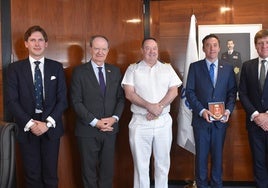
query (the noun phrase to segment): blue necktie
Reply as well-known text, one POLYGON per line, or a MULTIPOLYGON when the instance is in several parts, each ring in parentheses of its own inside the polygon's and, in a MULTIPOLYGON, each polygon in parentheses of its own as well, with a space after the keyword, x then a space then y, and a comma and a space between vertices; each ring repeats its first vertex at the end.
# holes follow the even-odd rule
POLYGON ((100 88, 104 97, 105 94, 106 85, 105 87, 105 85, 104 76, 102 72, 102 67, 98 67, 99 71, 98 73, 99 77, 99 80, 100 88))
POLYGON ((34 63, 36 64, 35 68, 34 81, 35 92, 36 104, 36 109, 41 110, 43 109, 43 92, 42 77, 41 72, 39 68, 40 61, 35 61, 34 63))
POLYGON ((215 65, 213 62, 210 66, 210 68, 209 72, 211 80, 213 84, 214 87, 214 69, 215 65))

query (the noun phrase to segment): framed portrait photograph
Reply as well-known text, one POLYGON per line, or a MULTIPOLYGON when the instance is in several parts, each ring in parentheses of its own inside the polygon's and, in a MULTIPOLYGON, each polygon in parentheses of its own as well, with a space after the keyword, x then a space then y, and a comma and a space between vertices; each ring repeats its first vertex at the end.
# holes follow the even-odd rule
POLYGON ((219 37, 220 41, 220 47, 221 49, 219 55, 219 59, 223 57, 225 57, 223 53, 227 53, 229 47, 228 46, 228 41, 232 41, 234 50, 237 53, 233 55, 232 59, 237 59, 241 58, 241 61, 244 62, 250 59, 258 57, 258 55, 255 49, 254 38, 255 34, 260 30, 262 29, 262 24, 225 24, 223 25, 198 25, 198 41, 199 59, 201 59, 205 58, 205 55, 202 49, 202 40, 206 35, 211 34, 215 34, 219 37))
MULTIPOLYGON (((217 35, 220 41, 220 51, 218 55, 218 59, 226 62, 232 65, 235 75, 236 83, 238 87, 240 83, 240 76, 243 64, 246 61, 258 57, 258 54, 255 48, 254 39, 255 35, 258 31, 262 29, 262 24, 226 24, 224 25, 198 25, 198 41, 199 59, 205 59, 205 54, 202 49, 203 47, 202 40, 206 35, 213 34, 217 35)), ((236 99, 239 100, 238 94, 236 99)))

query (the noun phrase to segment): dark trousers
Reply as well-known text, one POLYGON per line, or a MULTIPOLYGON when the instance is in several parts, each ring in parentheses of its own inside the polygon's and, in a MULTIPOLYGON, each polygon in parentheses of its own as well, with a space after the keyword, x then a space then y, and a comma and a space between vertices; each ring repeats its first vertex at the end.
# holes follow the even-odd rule
POLYGON ((82 176, 84 188, 112 188, 113 183, 114 165, 114 152, 115 148, 116 134, 111 134, 101 133, 94 137, 77 137, 79 150, 80 151, 82 170, 82 176))
POLYGON ((211 175, 210 179, 212 188, 222 188, 222 161, 223 149, 226 132, 226 127, 218 128, 212 123, 210 127, 202 128, 198 127, 193 127, 196 147, 196 154, 195 163, 196 167, 195 171, 196 181, 198 188, 208 188, 208 165, 209 153, 211 156, 211 175))
POLYGON ((19 143, 20 152, 21 152, 25 175, 26 181, 26 188, 58 188, 58 178, 57 173, 58 157, 60 141, 59 139, 53 140, 49 140, 45 134, 38 137, 32 134, 29 141, 24 143, 19 143))
POLYGON ((252 154, 253 160, 254 178, 256 182, 258 188, 267 188, 268 186, 268 132, 263 131, 261 128, 253 128, 253 127, 248 129, 248 133, 250 146, 252 154))

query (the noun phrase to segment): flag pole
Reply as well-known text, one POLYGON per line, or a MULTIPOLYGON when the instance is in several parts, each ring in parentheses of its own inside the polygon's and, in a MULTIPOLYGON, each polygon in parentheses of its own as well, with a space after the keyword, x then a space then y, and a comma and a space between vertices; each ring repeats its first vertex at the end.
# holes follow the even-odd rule
MULTIPOLYGON (((181 91, 181 96, 177 121, 178 122, 177 143, 180 146, 190 152, 194 155, 194 178, 195 176, 195 144, 193 132, 193 129, 191 125, 192 117, 192 112, 191 110, 188 102, 185 95, 185 91, 189 67, 192 62, 198 61, 198 54, 196 38, 196 19, 194 13, 192 13, 190 24, 189 34, 186 53, 186 59, 184 64, 183 83, 183 87, 181 91)), ((197 188, 195 180, 191 181, 189 181, 185 188, 197 188)))

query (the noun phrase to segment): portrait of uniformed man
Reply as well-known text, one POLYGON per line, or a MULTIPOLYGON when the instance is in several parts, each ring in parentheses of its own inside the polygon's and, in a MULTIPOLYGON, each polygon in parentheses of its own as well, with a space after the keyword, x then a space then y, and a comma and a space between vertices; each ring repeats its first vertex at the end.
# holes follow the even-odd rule
POLYGON ((233 40, 232 39, 228 39, 230 40, 227 40, 227 51, 223 53, 222 54, 221 59, 224 60, 232 65, 234 69, 236 80, 237 85, 239 85, 240 75, 241 70, 242 66, 241 53, 235 50, 234 51, 235 44, 233 40))

